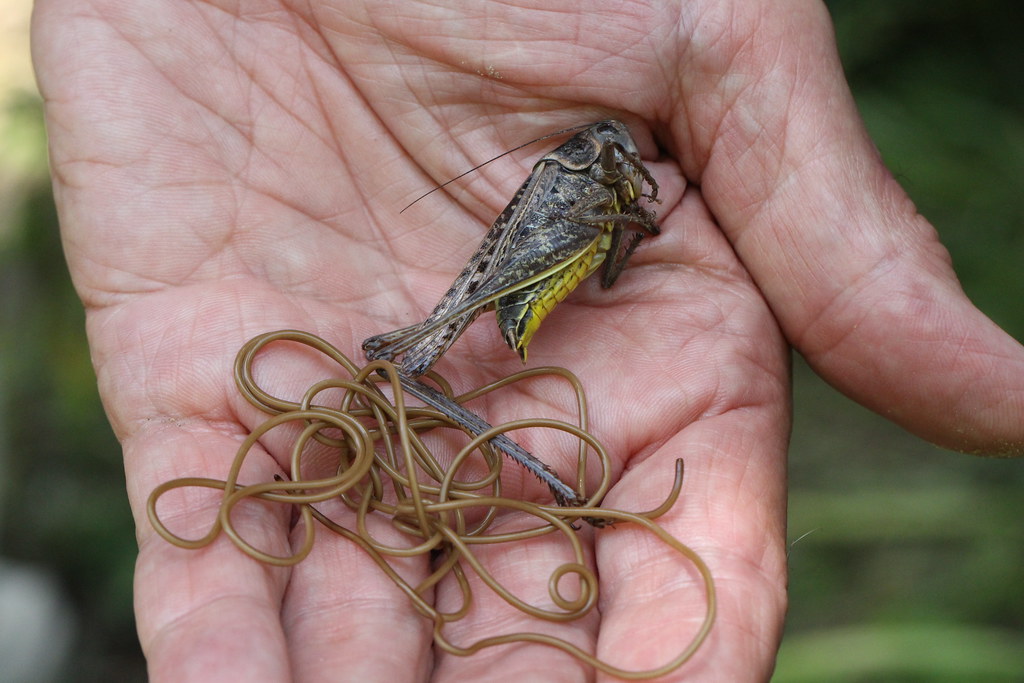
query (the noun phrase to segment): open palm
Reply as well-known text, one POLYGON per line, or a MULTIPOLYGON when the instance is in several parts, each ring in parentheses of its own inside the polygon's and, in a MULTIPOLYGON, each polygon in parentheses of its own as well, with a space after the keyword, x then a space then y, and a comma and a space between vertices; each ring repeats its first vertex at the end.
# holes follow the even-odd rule
MULTIPOLYGON (((785 611, 785 453, 789 424, 787 339, 834 385, 927 438, 955 447, 1008 453, 1021 448, 1024 357, 1019 346, 971 307, 959 290, 940 244, 878 160, 860 126, 838 65, 824 8, 813 2, 609 3, 578 14, 573 3, 345 2, 280 4, 40 0, 35 13, 34 52, 51 138, 56 193, 71 272, 88 311, 88 329, 103 400, 124 449, 128 490, 140 532, 135 609, 153 680, 456 679, 545 671, 546 680, 585 679, 585 670, 563 653, 534 646, 492 649, 462 660, 431 651, 430 626, 354 547, 328 538, 292 570, 261 567, 224 542, 195 553, 170 546, 152 532, 144 515, 145 498, 158 483, 177 476, 222 476, 241 438, 260 418, 235 395, 230 370, 235 351, 255 333, 286 327, 311 330, 356 356, 362 338, 423 319, 548 143, 529 154, 499 159, 455 187, 397 214, 417 193, 505 149, 557 128, 614 116, 628 123, 661 189, 661 236, 644 243, 613 290, 587 282, 547 320, 530 347, 530 363, 564 365, 580 375, 592 400, 592 426, 613 454, 618 482, 606 502, 629 510, 649 509, 666 494, 676 457, 688 464, 684 496, 662 523, 706 558, 719 585, 720 618, 710 640, 684 672, 692 680, 759 680, 770 673, 785 611)), ((628 668, 654 667, 674 655, 704 615, 699 579, 682 561, 624 527, 597 534, 592 545, 603 593, 600 616, 556 632, 628 668)), ((485 316, 453 348, 437 368, 463 390, 521 367, 485 316)), ((562 416, 537 389, 475 406, 492 421, 527 415, 562 416)), ((448 632, 456 643, 532 627, 525 623, 490 623, 484 610, 448 632)), ((184 499, 164 516, 200 536, 210 511, 187 509, 184 499)), ((291 537, 287 518, 267 512, 265 541, 285 553, 291 537)), ((270 446, 252 474, 268 479, 279 471, 287 456, 270 446)), ((512 491, 543 497, 541 485, 507 466, 512 491)), ((504 581, 534 591, 529 566, 512 564, 504 581)), ((401 570, 414 580, 429 569, 410 561, 401 570)), ((281 392, 299 388, 280 372, 281 392)))

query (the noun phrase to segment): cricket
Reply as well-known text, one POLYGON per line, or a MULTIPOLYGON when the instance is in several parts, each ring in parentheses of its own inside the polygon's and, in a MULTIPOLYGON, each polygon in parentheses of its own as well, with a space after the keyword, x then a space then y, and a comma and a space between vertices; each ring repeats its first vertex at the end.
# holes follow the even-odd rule
MULTIPOLYGON (((397 364, 403 389, 477 435, 491 427, 485 420, 418 379, 435 364, 470 324, 484 311, 494 310, 500 333, 510 348, 526 362, 527 348, 543 320, 586 278, 601 268, 601 286, 611 288, 644 237, 659 235, 655 213, 639 202, 657 203, 658 185, 642 161, 627 127, 617 120, 606 120, 562 132, 580 131, 542 157, 485 235, 482 242, 425 321, 368 338, 361 345, 368 360, 386 359, 397 364), (624 240, 627 229, 633 234, 624 240)), ((496 436, 489 442, 543 481, 561 506, 579 506, 585 503, 573 488, 561 481, 553 470, 505 435, 496 436)))

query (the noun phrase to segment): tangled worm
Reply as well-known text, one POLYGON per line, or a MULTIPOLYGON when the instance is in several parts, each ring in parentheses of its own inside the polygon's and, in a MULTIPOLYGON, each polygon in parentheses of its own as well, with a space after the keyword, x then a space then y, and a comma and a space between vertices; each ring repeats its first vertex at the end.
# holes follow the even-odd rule
POLYGON ((158 486, 149 497, 146 511, 155 530, 167 541, 182 548, 197 549, 212 543, 223 531, 241 551, 261 562, 286 567, 302 561, 312 551, 317 528, 338 534, 361 547, 433 625, 434 644, 450 654, 469 655, 487 647, 514 642, 534 642, 559 649, 605 673, 627 679, 656 678, 674 670, 690 659, 707 637, 716 615, 715 591, 710 571, 701 558, 653 521, 673 505, 682 487, 683 464, 677 460, 673 486, 665 502, 649 512, 634 513, 599 506, 610 485, 610 462, 605 448, 587 429, 586 399, 580 382, 568 369, 549 367, 526 370, 457 397, 441 376, 429 375, 442 391, 459 404, 538 375, 561 377, 572 389, 580 423, 538 418, 508 422, 476 435, 447 463, 438 459, 420 436, 430 430, 467 430, 434 409, 406 406, 399 376, 393 364, 379 359, 361 367, 323 339, 305 332, 287 330, 259 335, 244 345, 236 357, 235 378, 239 391, 251 404, 271 415, 242 442, 224 480, 193 477, 172 480, 158 486), (597 604, 599 579, 587 564, 573 521, 581 518, 602 524, 631 523, 645 529, 694 565, 703 582, 707 607, 701 627, 683 651, 659 668, 641 671, 619 669, 562 639, 540 633, 524 632, 485 638, 461 647, 444 637, 445 626, 466 616, 473 598, 467 573, 472 571, 506 603, 538 619, 563 622, 583 617, 597 604), (488 443, 495 435, 524 428, 558 429, 580 440, 576 486, 587 503, 579 508, 544 505, 503 496, 500 477, 503 460, 488 443), (502 543, 510 544, 548 534, 561 534, 574 559, 555 568, 548 580, 550 598, 557 609, 546 609, 524 602, 496 580, 474 553, 474 545, 502 543), (253 359, 269 344, 283 341, 298 343, 314 349, 342 367, 344 376, 316 381, 298 402, 274 397, 258 385, 253 376, 253 359), (269 554, 247 542, 232 523, 232 510, 245 500, 291 506, 304 526, 304 542, 289 556, 269 554), (185 487, 202 487, 224 491, 216 521, 201 539, 185 539, 169 531, 157 513, 158 500, 167 492, 185 487), (245 485, 237 481, 249 451, 272 430, 301 427, 290 447, 289 477, 245 485), (389 565, 389 557, 405 557, 429 553, 434 571, 416 587, 408 583, 389 565), (423 597, 430 589, 450 575, 459 586, 462 598, 459 608, 442 612, 423 597), (387 544, 371 535, 369 516, 386 517, 413 545, 387 544), (355 512, 355 523, 348 528, 325 514, 317 505, 337 498, 355 512), (502 512, 516 512, 534 521, 516 532, 490 530, 502 512), (603 476, 595 490, 586 496, 584 480, 590 451, 596 455, 603 476), (484 475, 469 480, 459 477, 474 452, 485 467, 484 475), (576 575, 576 597, 563 596, 558 583, 567 575, 576 575), (307 471, 323 469, 325 457, 330 460, 330 476, 315 476, 307 471), (313 450, 317 453, 315 466, 306 461, 313 450))

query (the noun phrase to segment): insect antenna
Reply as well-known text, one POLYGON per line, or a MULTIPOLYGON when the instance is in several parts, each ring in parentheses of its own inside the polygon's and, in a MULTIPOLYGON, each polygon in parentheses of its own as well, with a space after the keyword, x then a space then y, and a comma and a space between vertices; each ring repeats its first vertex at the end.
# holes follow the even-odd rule
POLYGON ((504 152, 481 163, 435 187, 427 192, 421 195, 404 207, 399 213, 400 214, 422 199, 490 163, 505 156, 537 142, 541 141, 569 133, 576 132, 587 128, 594 124, 582 124, 567 128, 530 140, 504 152))

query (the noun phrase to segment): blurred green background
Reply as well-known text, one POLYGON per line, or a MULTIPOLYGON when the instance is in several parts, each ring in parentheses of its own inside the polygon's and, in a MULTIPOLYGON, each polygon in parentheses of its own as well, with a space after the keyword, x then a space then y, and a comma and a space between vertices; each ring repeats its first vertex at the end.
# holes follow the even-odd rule
MULTIPOLYGON (((838 395, 795 359, 796 414, 790 465, 791 608, 775 681, 1024 681, 1024 461, 978 459, 933 448, 838 395)), ((83 314, 65 270, 46 170, 44 131, 27 61, 27 0, 13 0, 0 27, 0 513, 0 680, 145 680, 131 612, 131 581, 135 549, 118 448, 99 404, 83 330, 83 314), (11 648, 24 655, 37 635, 40 659, 24 674, 10 666, 11 648)), ((882 154, 949 248, 965 289, 981 308, 1018 339, 1024 339, 1024 91, 1024 24, 1019 3, 1006 0, 914 3, 885 0, 834 0, 828 4, 835 18, 841 52, 857 101, 882 154)))

